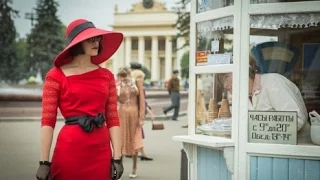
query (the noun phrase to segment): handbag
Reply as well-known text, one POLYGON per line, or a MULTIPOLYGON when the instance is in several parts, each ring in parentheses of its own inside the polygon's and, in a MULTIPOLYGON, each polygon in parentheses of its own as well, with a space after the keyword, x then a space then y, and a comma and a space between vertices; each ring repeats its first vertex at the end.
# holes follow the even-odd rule
POLYGON ((163 130, 164 128, 164 124, 162 123, 154 123, 153 119, 152 121, 152 130, 163 130))

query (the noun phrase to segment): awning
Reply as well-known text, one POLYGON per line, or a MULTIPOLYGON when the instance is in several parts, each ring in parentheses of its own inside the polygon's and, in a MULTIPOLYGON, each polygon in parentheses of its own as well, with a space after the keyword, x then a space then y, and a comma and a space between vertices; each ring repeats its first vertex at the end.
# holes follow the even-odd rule
MULTIPOLYGON (((300 13, 278 14, 268 14, 254 15, 250 16, 250 28, 271 29, 275 29, 287 27, 292 28, 306 28, 315 26, 319 26, 320 22, 320 12, 316 12, 312 13, 300 13)), ((233 29, 234 21, 233 15, 228 17, 218 19, 201 22, 197 23, 197 33, 203 33, 215 31, 219 31, 229 29, 233 29)))

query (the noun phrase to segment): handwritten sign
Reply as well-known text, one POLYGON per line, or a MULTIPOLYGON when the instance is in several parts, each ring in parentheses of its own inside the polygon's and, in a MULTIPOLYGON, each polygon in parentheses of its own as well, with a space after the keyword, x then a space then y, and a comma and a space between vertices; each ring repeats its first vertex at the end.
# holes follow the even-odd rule
POLYGON ((208 60, 208 65, 224 64, 230 64, 231 60, 231 54, 210 54, 207 56, 208 60))
POLYGON ((197 65, 206 65, 208 60, 207 61, 207 57, 209 53, 209 51, 197 51, 196 54, 196 61, 197 65))
POLYGON ((297 145, 297 112, 293 112, 285 111, 287 112, 273 111, 249 111, 249 127, 248 141, 254 143, 286 144, 297 145))

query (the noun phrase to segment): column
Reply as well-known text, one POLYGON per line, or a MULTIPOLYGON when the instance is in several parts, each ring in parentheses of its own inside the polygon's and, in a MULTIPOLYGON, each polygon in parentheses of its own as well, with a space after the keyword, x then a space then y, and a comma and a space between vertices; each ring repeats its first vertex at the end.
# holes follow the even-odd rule
POLYGON ((151 51, 152 49, 151 66, 151 80, 154 81, 158 81, 159 79, 159 71, 160 67, 159 67, 158 50, 158 37, 156 36, 152 36, 152 44, 151 51))
POLYGON ((115 54, 113 59, 112 60, 112 66, 113 72, 116 78, 117 73, 119 72, 119 68, 121 68, 120 66, 122 65, 119 65, 123 63, 124 62, 120 63, 121 62, 119 61, 124 61, 123 55, 124 51, 124 42, 122 42, 119 47, 119 48, 115 54))
POLYGON ((138 38, 138 60, 140 64, 144 65, 145 49, 145 41, 143 36, 142 36, 138 38))
POLYGON ((132 48, 132 46, 131 37, 125 37, 125 66, 130 66, 131 58, 132 52, 131 54, 132 48))
POLYGON ((116 55, 112 60, 112 71, 116 79, 117 77, 117 75, 119 71, 119 64, 118 59, 119 61, 118 54, 116 54, 116 55))
POLYGON ((169 80, 172 75, 172 44, 171 40, 172 40, 171 36, 167 36, 165 40, 165 80, 169 80))

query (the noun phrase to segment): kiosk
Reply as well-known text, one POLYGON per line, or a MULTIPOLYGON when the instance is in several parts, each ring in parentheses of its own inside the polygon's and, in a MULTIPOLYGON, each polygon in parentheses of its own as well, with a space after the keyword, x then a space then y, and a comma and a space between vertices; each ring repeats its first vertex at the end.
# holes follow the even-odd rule
POLYGON ((190 74, 188 128, 188 135, 174 136, 173 140, 182 142, 188 158, 188 180, 320 180, 320 25, 320 1, 294 0, 191 0, 190 49, 190 74))

